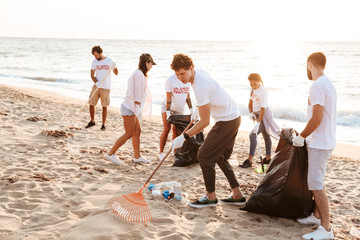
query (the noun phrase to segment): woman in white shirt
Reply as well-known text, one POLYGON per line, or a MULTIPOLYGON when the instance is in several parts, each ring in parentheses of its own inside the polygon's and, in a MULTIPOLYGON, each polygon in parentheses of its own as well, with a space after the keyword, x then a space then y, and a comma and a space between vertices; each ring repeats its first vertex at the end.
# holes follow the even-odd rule
POLYGON ((281 130, 275 122, 273 118, 272 112, 268 106, 267 98, 268 98, 267 92, 263 85, 263 82, 260 75, 256 73, 251 73, 248 78, 251 88, 249 103, 249 107, 250 117, 256 124, 253 131, 249 134, 250 142, 250 146, 249 157, 239 166, 243 168, 248 168, 252 166, 252 160, 256 149, 257 143, 257 134, 262 133, 265 142, 266 156, 262 163, 269 164, 271 160, 271 150, 272 144, 270 136, 276 139, 280 139, 278 133, 281 130))
POLYGON ((147 72, 156 64, 149 53, 145 53, 140 55, 138 69, 129 77, 126 95, 121 107, 121 114, 123 118, 125 132, 114 144, 112 148, 105 156, 105 158, 119 165, 123 163, 116 157, 115 153, 128 139, 132 138, 132 143, 134 151, 134 157, 133 161, 136 163, 149 163, 152 162, 140 156, 140 135, 141 131, 140 122, 142 113, 150 108, 151 110, 151 95, 148 86, 147 72), (150 107, 146 106, 150 104, 150 107))
MULTIPOLYGON (((162 107, 161 113, 163 122, 163 127, 164 125, 163 131, 160 137, 160 151, 158 157, 161 161, 165 155, 164 155, 163 151, 171 128, 171 124, 168 121, 171 115, 180 115, 184 114, 185 106, 186 102, 192 115, 193 112, 190 95, 190 88, 191 84, 189 83, 184 84, 177 78, 175 74, 172 75, 166 80, 165 85, 166 95, 163 102, 162 107)), ((174 138, 177 137, 174 125, 172 129, 173 133, 172 139, 176 139, 174 138)))

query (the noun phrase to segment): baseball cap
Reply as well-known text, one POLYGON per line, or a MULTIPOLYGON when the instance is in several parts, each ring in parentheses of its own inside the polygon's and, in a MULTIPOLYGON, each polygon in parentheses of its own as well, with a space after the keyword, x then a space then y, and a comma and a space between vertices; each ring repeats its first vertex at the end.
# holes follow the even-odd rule
POLYGON ((144 53, 140 56, 140 60, 145 60, 147 62, 151 62, 153 66, 154 65, 157 65, 154 61, 152 57, 149 53, 144 53))

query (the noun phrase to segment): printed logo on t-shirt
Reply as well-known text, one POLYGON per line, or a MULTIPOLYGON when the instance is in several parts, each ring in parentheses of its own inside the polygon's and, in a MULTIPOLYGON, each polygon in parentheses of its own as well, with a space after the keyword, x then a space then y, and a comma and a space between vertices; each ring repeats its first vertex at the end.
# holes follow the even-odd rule
POLYGON ((259 101, 257 94, 253 93, 251 95, 252 100, 255 101, 259 101))
POLYGON ((189 92, 189 87, 177 88, 179 87, 173 87, 173 93, 176 94, 188 94, 189 92))
POLYGON ((96 68, 96 70, 109 70, 109 65, 97 65, 96 68))

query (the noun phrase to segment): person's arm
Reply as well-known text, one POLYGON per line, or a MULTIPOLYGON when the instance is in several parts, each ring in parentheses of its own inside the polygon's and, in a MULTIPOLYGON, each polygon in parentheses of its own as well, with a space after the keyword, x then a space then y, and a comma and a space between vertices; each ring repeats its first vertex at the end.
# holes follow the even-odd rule
POLYGON ((140 72, 136 72, 133 80, 134 82, 134 100, 137 105, 141 106, 141 102, 143 97, 145 85, 145 78, 140 72))
POLYGON ((190 110, 191 108, 192 110, 192 105, 190 95, 190 93, 188 93, 187 97, 186 102, 190 110))
POLYGON ((249 113, 252 113, 253 111, 253 103, 252 99, 249 99, 249 102, 248 107, 249 113))
POLYGON ((118 69, 116 67, 113 69, 113 73, 116 75, 118 75, 118 69))
POLYGON ((301 137, 305 138, 307 137, 318 128, 321 123, 323 116, 324 107, 320 105, 314 105, 311 119, 309 120, 304 130, 300 133, 301 137))
POLYGON ((172 100, 172 92, 166 92, 166 110, 169 111, 170 111, 172 100))
POLYGON ((208 102, 208 104, 201 106, 198 107, 198 108, 200 119, 193 127, 186 132, 186 134, 190 137, 191 137, 202 131, 204 129, 210 124, 210 105, 208 102))
POLYGON ((265 108, 261 108, 259 116, 257 120, 257 122, 261 123, 261 121, 262 121, 265 114, 265 108))
POLYGON ((92 81, 95 83, 97 82, 97 80, 95 76, 95 72, 96 70, 95 69, 91 69, 90 73, 92 81))

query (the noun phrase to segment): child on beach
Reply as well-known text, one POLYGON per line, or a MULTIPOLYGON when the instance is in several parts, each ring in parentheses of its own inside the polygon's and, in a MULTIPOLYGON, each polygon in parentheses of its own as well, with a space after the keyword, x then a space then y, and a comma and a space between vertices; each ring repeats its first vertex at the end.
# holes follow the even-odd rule
POLYGON ((149 163, 152 162, 140 156, 140 137, 141 129, 140 125, 141 115, 148 106, 144 106, 150 102, 150 110, 151 108, 151 95, 148 86, 147 72, 156 64, 150 54, 145 53, 140 56, 139 60, 138 69, 129 77, 126 95, 121 107, 121 114, 123 118, 125 132, 114 144, 109 153, 105 155, 105 158, 119 165, 123 163, 116 157, 115 153, 128 139, 132 138, 132 143, 134 151, 134 157, 133 161, 136 163, 149 163))
MULTIPOLYGON (((163 102, 162 107, 161 113, 162 117, 163 125, 164 126, 163 131, 160 137, 160 152, 158 156, 159 160, 162 160, 165 155, 164 155, 163 151, 170 131, 171 125, 168 120, 171 115, 180 115, 184 114, 185 102, 187 104, 192 115, 193 112, 190 95, 190 83, 183 84, 175 75, 172 75, 166 80, 165 85, 166 95, 163 102)), ((176 131, 173 125, 173 139, 177 138, 176 131)))
POLYGON ((262 163, 269 164, 271 160, 271 150, 272 144, 270 136, 276 139, 280 139, 278 133, 280 129, 274 120, 271 110, 269 109, 267 100, 268 96, 262 80, 260 75, 256 73, 251 73, 248 78, 251 88, 251 90, 248 108, 249 108, 250 119, 256 122, 254 129, 249 135, 250 141, 250 149, 248 158, 239 166, 243 168, 248 168, 252 166, 252 159, 253 159, 257 144, 257 134, 262 133, 265 143, 266 152, 266 156, 262 163))

